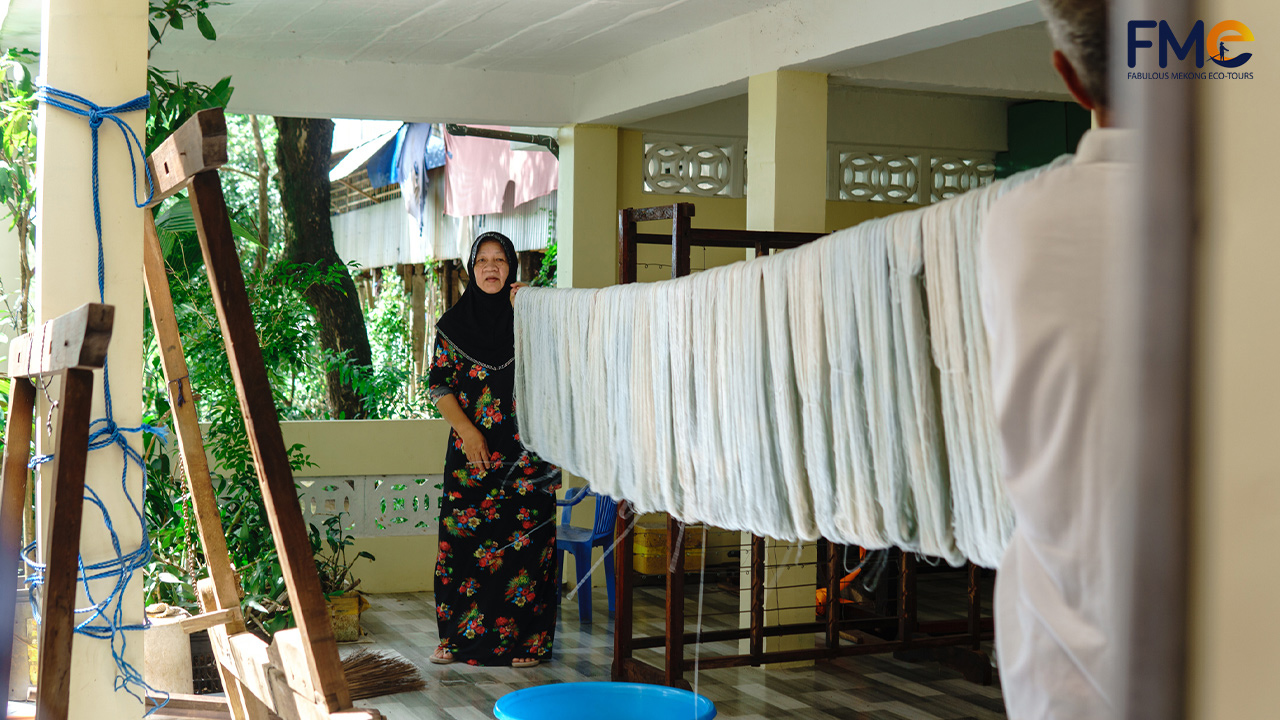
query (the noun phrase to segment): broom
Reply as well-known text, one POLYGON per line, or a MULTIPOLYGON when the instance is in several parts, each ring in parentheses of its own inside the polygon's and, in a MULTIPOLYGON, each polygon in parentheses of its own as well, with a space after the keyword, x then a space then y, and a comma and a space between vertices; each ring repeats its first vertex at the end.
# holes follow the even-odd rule
POLYGON ((344 658, 342 664, 351 699, 358 700, 399 693, 420 690, 426 688, 426 683, 419 674, 418 668, 411 663, 396 655, 362 649, 344 658))

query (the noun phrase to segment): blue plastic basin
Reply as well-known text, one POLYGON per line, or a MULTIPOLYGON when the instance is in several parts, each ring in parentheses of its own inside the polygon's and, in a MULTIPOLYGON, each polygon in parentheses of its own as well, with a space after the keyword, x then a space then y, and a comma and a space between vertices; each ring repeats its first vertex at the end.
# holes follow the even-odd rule
POLYGON ((538 686, 515 691, 500 698, 494 706, 493 715, 499 720, 662 720, 669 718, 680 720, 710 720, 716 716, 716 708, 709 699, 686 690, 648 684, 607 682, 578 682, 538 686))

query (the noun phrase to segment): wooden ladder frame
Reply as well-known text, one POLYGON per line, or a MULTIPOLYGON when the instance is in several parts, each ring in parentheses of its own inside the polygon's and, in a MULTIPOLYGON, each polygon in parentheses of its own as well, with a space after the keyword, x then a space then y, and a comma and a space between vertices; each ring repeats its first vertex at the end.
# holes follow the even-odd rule
MULTIPOLYGON (((72 642, 74 634, 80 540, 93 387, 93 370, 103 366, 113 326, 114 306, 89 303, 43 324, 40 329, 18 337, 10 344, 9 375, 11 384, 0 487, 0 578, 18 578, 22 523, 27 503, 29 449, 32 436, 37 383, 61 376, 52 467, 53 489, 42 559, 46 566, 38 643, 40 649, 36 701, 37 720, 64 720, 68 717, 72 642)), ((14 625, 16 606, 14 588, 8 585, 0 593, 0 672, 6 683, 10 677, 12 642, 9 631, 14 625)))
POLYGON ((204 617, 212 624, 208 632, 231 713, 235 720, 262 720, 272 713, 286 720, 377 720, 382 717, 376 710, 353 709, 313 556, 260 347, 217 169, 227 162, 225 117, 222 108, 201 111, 177 130, 147 159, 155 190, 152 207, 184 188, 188 190, 205 264, 267 512, 297 627, 277 632, 270 646, 246 630, 240 606, 240 589, 227 548, 198 421, 195 400, 179 335, 161 248, 151 212, 144 213, 144 273, 148 302, 160 349, 181 454, 210 577, 196 584, 204 617))

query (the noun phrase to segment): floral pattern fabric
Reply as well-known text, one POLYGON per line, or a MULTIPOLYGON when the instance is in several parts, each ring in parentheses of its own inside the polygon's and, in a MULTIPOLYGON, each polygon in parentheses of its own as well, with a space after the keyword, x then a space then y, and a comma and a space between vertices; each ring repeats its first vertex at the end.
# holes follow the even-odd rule
POLYGON ((558 603, 557 578, 553 489, 558 485, 558 470, 523 448, 517 431, 513 395, 514 367, 495 369, 474 362, 453 349, 446 338, 437 335, 428 383, 433 400, 451 393, 484 436, 493 466, 489 471, 469 467, 460 437, 452 431, 447 446, 434 586, 441 646, 451 652, 456 659, 477 665, 509 665, 513 658, 551 659, 558 603))

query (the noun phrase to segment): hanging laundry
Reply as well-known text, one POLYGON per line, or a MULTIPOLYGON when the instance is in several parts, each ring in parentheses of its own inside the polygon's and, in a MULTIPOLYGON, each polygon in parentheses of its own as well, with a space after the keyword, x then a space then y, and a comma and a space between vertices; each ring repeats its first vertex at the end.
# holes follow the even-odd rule
MULTIPOLYGON (((456 136, 445 133, 447 160, 445 168, 445 214, 457 217, 494 214, 511 211, 517 206, 555 191, 558 186, 558 162, 551 153, 539 151, 513 151, 509 141, 469 136, 456 136)), ((472 126, 503 131, 509 128, 496 126, 472 126)))
POLYGON ((406 123, 397 135, 396 152, 391 161, 391 182, 399 182, 406 211, 416 220, 420 231, 423 225, 430 181, 427 171, 445 164, 445 147, 439 128, 429 123, 406 123))

